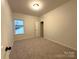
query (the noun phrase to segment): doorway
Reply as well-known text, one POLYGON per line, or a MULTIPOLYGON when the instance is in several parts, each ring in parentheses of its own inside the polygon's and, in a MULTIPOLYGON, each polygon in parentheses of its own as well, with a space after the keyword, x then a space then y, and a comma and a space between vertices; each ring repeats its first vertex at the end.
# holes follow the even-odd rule
POLYGON ((42 22, 44 21, 40 22, 40 35, 43 39, 44 35, 44 22, 42 22))

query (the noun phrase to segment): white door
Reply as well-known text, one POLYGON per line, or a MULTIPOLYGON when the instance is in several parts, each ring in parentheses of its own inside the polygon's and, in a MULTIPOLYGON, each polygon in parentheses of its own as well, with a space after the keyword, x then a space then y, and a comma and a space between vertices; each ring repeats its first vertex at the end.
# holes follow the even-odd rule
POLYGON ((11 25, 12 20, 11 13, 7 0, 2 0, 1 3, 1 59, 9 59, 9 57, 10 51, 7 51, 6 53, 5 48, 11 46, 12 42, 13 35, 12 34, 12 23, 11 25))

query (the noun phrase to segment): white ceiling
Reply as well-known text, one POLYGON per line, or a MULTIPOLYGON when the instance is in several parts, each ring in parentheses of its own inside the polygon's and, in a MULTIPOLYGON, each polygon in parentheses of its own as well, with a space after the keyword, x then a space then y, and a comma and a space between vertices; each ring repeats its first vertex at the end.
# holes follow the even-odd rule
POLYGON ((36 16, 41 16, 46 13, 52 10, 65 3, 69 1, 70 0, 40 0, 41 3, 42 1, 43 8, 41 10, 37 11, 32 10, 29 6, 29 4, 33 1, 35 0, 8 0, 8 1, 13 12, 22 13, 31 15, 36 16))

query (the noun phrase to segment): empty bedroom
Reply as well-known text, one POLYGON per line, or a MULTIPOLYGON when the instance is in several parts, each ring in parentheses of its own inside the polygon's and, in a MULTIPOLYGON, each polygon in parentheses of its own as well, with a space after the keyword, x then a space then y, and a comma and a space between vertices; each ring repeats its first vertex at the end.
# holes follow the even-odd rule
POLYGON ((75 0, 1 0, 1 37, 2 35, 1 42, 1 59, 77 59, 77 1, 75 0))

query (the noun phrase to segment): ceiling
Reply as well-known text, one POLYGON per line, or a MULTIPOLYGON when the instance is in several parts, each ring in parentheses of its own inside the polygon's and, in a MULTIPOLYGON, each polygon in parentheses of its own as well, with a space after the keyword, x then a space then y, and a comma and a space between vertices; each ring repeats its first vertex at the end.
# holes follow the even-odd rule
POLYGON ((8 0, 8 1, 13 12, 22 13, 31 15, 36 16, 41 16, 46 13, 52 10, 65 3, 69 1, 70 0, 40 0, 41 3, 42 1, 43 8, 41 10, 35 11, 30 8, 29 4, 33 1, 35 0, 8 0))

